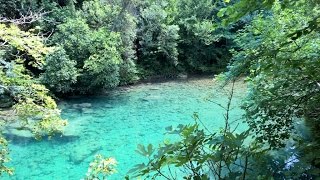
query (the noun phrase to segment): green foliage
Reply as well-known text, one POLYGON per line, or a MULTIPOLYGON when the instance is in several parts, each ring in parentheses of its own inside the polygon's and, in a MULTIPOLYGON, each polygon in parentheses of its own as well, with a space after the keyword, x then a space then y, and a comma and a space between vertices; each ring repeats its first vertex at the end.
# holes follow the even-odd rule
MULTIPOLYGON (((266 0, 262 1, 258 0, 242 0, 238 1, 233 1, 231 2, 235 2, 232 6, 228 6, 225 8, 223 8, 219 11, 218 16, 220 17, 224 17, 223 22, 221 22, 225 25, 229 24, 229 23, 237 21, 250 13, 251 13, 257 10, 266 9, 270 9, 275 1, 276 0, 266 0)), ((231 1, 226 1, 226 3, 229 3, 231 1)), ((284 1, 282 2, 286 3, 289 1, 284 1)))
POLYGON ((136 82, 139 78, 137 74, 138 74, 138 72, 136 68, 136 62, 137 60, 135 43, 137 34, 137 19, 127 11, 122 10, 118 16, 114 24, 114 29, 115 27, 116 31, 120 33, 120 35, 122 43, 120 51, 123 62, 120 65, 120 84, 128 84, 136 82))
MULTIPOLYGON (((318 75, 320 69, 319 52, 320 42, 319 35, 320 9, 318 0, 299 0, 295 1, 265 0, 214 1, 208 0, 159 0, 137 1, 116 0, 112 1, 88 0, 50 0, 34 1, 0 0, 0 16, 14 22, 13 18, 27 18, 23 16, 42 11, 47 12, 42 20, 17 26, 9 24, 7 20, 0 19, 0 96, 9 107, 13 106, 22 129, 27 129, 33 132, 37 138, 61 132, 67 121, 60 119, 60 113, 46 88, 37 81, 37 75, 41 74, 39 80, 55 93, 90 93, 97 89, 107 89, 120 85, 134 83, 140 78, 136 75, 157 75, 174 76, 181 72, 201 73, 206 72, 218 72, 224 69, 228 63, 232 52, 234 56, 226 77, 232 79, 237 76, 248 75, 249 94, 243 107, 246 111, 246 119, 255 137, 251 137, 247 132, 238 134, 231 132, 227 120, 225 129, 220 133, 207 133, 199 127, 198 123, 191 125, 181 125, 176 129, 168 128, 168 133, 178 135, 181 140, 173 143, 166 142, 157 149, 151 146, 145 147, 139 144, 137 152, 149 158, 148 164, 137 165, 137 176, 175 178, 170 172, 174 170, 185 170, 185 179, 208 179, 213 178, 224 179, 263 179, 271 176, 276 177, 302 178, 302 176, 313 177, 319 175, 320 137, 319 128, 320 110, 318 105, 320 101, 320 79, 318 75), (267 144, 271 149, 285 146, 289 138, 298 152, 294 155, 300 159, 290 171, 276 164, 283 164, 284 160, 266 161, 270 156, 265 151, 267 144), (296 133, 296 125, 304 120, 311 133, 311 137, 302 137, 296 133), (49 37, 48 46, 58 46, 58 49, 44 45, 42 36, 49 37), (257 142, 250 144, 243 143, 251 138, 256 138, 257 142), (261 173, 255 167, 267 170, 261 173), (238 30, 237 38, 233 33, 238 30), (233 23, 241 19, 241 23, 233 23)), ((113 171, 100 167, 110 160, 98 155, 87 178, 99 178, 100 173, 107 175, 113 171)), ((13 173, 5 164, 8 160, 7 142, 0 136, 0 173, 13 173)), ((194 119, 199 120, 195 114, 194 119)))
POLYGON ((116 167, 117 163, 115 159, 113 158, 106 158, 101 155, 101 154, 97 154, 99 155, 96 155, 94 160, 91 162, 86 175, 85 180, 88 180, 107 179, 107 177, 113 174, 117 173, 116 167))
POLYGON ((179 45, 179 59, 182 67, 189 71, 197 73, 206 72, 219 72, 224 69, 230 57, 230 54, 227 49, 232 45, 232 37, 230 32, 230 27, 223 28, 218 25, 219 20, 215 15, 216 11, 221 8, 218 2, 214 3, 209 0, 194 1, 190 0, 181 0, 176 2, 178 11, 175 18, 180 28, 179 34, 181 38, 179 45))
POLYGON ((292 139, 298 153, 299 161, 290 173, 297 175, 294 178, 301 178, 301 174, 313 177, 319 175, 319 163, 318 159, 319 153, 319 134, 318 127, 320 116, 317 104, 320 100, 319 85, 320 78, 316 74, 320 70, 319 51, 319 5, 311 1, 300 0, 293 2, 287 3, 284 9, 281 1, 275 1, 269 13, 261 13, 255 17, 250 25, 246 27, 245 31, 240 32, 237 41, 243 50, 236 52, 230 68, 229 76, 233 77, 243 73, 248 74, 249 92, 246 103, 243 107, 246 111, 247 122, 255 133, 256 138, 261 142, 266 143, 272 148, 277 148, 287 146, 288 139, 292 139), (304 120, 306 125, 311 131, 311 136, 307 137, 301 136, 295 127, 304 120))
POLYGON ((15 17, 16 13, 15 15, 17 8, 17 6, 16 1, 18 0, 1 0, 0 3, 0 16, 3 17, 15 17))
POLYGON ((137 82, 140 78, 138 76, 138 71, 136 67, 136 65, 133 60, 126 60, 128 61, 124 61, 121 65, 120 63, 119 71, 120 81, 120 85, 132 84, 133 83, 137 82))
POLYGON ((241 68, 245 63, 250 69, 250 74, 249 81, 251 86, 250 95, 245 108, 249 119, 249 123, 260 135, 261 140, 268 140, 272 145, 276 145, 280 141, 287 138, 293 125, 293 117, 304 117, 308 114, 314 111, 311 107, 318 99, 317 89, 319 78, 313 74, 319 70, 318 56, 316 52, 318 51, 318 32, 313 32, 297 37, 296 33, 292 38, 291 34, 299 31, 309 25, 304 22, 312 22, 313 18, 317 18, 317 7, 312 8, 307 5, 299 11, 292 9, 281 10, 279 4, 273 7, 273 15, 265 17, 261 16, 257 16, 252 23, 242 35, 240 41, 246 43, 244 50, 236 54, 235 59, 242 61, 239 67, 237 61, 234 62, 231 72, 241 72, 241 68))
POLYGON ((161 1, 148 1, 141 4, 140 9, 140 15, 138 36, 139 44, 138 65, 153 74, 164 74, 165 72, 174 75, 180 72, 202 73, 213 72, 219 72, 225 68, 231 55, 228 50, 232 43, 233 38, 230 32, 231 27, 225 28, 221 27, 216 23, 219 21, 215 15, 216 10, 221 8, 218 2, 215 4, 209 0, 194 1, 190 0, 163 0, 161 1), (159 66, 163 67, 160 70, 159 66))
POLYGON ((134 43, 136 36, 136 20, 124 7, 122 8, 116 4, 111 4, 101 1, 96 0, 83 2, 81 9, 75 11, 73 16, 78 18, 68 19, 63 23, 57 26, 58 30, 51 39, 51 44, 59 45, 64 49, 71 60, 77 62, 76 68, 80 74, 77 79, 77 83, 72 88, 77 92, 88 93, 90 89, 100 88, 101 89, 112 88, 120 84, 126 84, 135 82, 138 78, 135 63, 136 58, 135 54, 134 43))
POLYGON ((91 28, 97 29, 102 27, 106 28, 110 30, 113 28, 115 20, 119 14, 120 12, 120 7, 118 6, 102 2, 99 0, 91 0, 93 1, 88 1, 84 2, 82 7, 81 9, 83 13, 80 15, 85 19, 86 19, 91 28))
MULTIPOLYGON (((17 111, 17 114, 26 125, 33 123, 28 123, 29 118, 39 115, 39 113, 43 113, 40 117, 40 121, 47 122, 50 127, 50 122, 64 126, 66 123, 59 118, 59 112, 53 99, 48 94, 48 90, 43 86, 38 84, 29 73, 23 64, 26 59, 19 58, 14 60, 6 59, 6 57, 1 57, 4 59, 1 63, 0 69, 1 71, 0 75, 1 77, 0 81, 1 89, 5 92, 9 93, 12 98, 16 101, 15 107, 17 111)), ((52 51, 52 48, 48 48, 44 46, 40 37, 32 35, 31 33, 22 31, 17 27, 13 25, 8 27, 1 24, 0 38, 10 45, 11 47, 24 52, 29 56, 33 58, 33 60, 29 61, 27 65, 31 65, 36 68, 42 68, 44 61, 44 55, 52 51)), ((38 137, 43 134, 41 130, 36 130, 35 133, 38 137)), ((47 128, 47 130, 53 133, 54 129, 47 128)), ((62 127, 56 126, 58 132, 62 127)), ((4 45, 3 51, 8 51, 4 45)), ((43 123, 37 123, 37 125, 43 125, 43 123)), ((44 127, 40 127, 40 129, 45 129, 44 127)), ((56 128, 53 125, 52 128, 56 128)))
POLYGON ((225 125, 220 132, 212 132, 206 127, 201 127, 200 124, 203 124, 197 113, 193 113, 194 124, 188 125, 180 125, 175 128, 171 126, 166 128, 168 134, 177 140, 173 142, 166 140, 156 150, 151 144, 146 147, 142 145, 138 145, 137 153, 148 158, 148 162, 136 165, 129 173, 133 173, 133 177, 139 177, 155 179, 159 178, 170 179, 177 179, 182 176, 185 179, 258 179, 265 179, 271 177, 277 177, 281 172, 284 163, 269 154, 263 145, 254 140, 250 134, 250 130, 238 133, 235 133, 231 126, 232 121, 229 115, 231 108, 232 99, 234 90, 229 92, 229 99, 226 106, 216 104, 226 111, 224 115, 225 119, 225 125))
POLYGON ((89 58, 90 54, 90 49, 89 51, 90 46, 92 46, 91 36, 91 32, 89 27, 85 20, 80 18, 76 18, 78 19, 69 19, 64 23, 61 24, 57 26, 58 29, 56 33, 52 36, 51 41, 54 44, 62 45, 60 46, 64 49, 71 60, 75 60, 77 63, 77 68, 81 68, 84 64, 84 61, 89 58))
POLYGON ((105 88, 116 87, 119 83, 119 65, 121 62, 120 54, 117 48, 120 44, 119 42, 120 40, 119 34, 111 32, 112 33, 107 33, 101 29, 91 36, 94 40, 96 47, 91 47, 94 48, 90 50, 92 53, 89 58, 85 62, 84 67, 83 65, 84 72, 82 76, 85 76, 82 78, 87 80, 84 83, 89 85, 89 88, 100 87, 105 88))
POLYGON ((42 1, 42 2, 38 8, 38 9, 47 12, 51 12, 47 14, 37 22, 42 29, 43 32, 47 34, 48 33, 49 34, 55 32, 57 28, 57 26, 63 23, 67 22, 68 19, 76 19, 77 15, 76 10, 73 4, 65 5, 66 6, 61 6, 57 3, 51 2, 42 1))
POLYGON ((8 144, 7 140, 3 137, 1 135, 0 140, 0 176, 4 174, 7 174, 12 175, 13 173, 13 169, 6 166, 5 164, 9 162, 10 160, 11 159, 7 156, 9 155, 8 144))
POLYGON ((239 134, 234 134, 229 132, 218 134, 208 134, 199 128, 199 124, 191 125, 179 125, 177 128, 167 127, 168 134, 178 135, 181 139, 175 142, 164 142, 158 149, 154 149, 151 144, 146 147, 142 145, 138 145, 138 153, 148 158, 150 160, 145 164, 138 164, 128 173, 134 173, 134 177, 140 177, 156 179, 161 177, 167 179, 178 179, 177 175, 179 172, 183 172, 183 179, 229 179, 246 178, 250 179, 259 176, 261 179, 272 176, 273 172, 270 163, 267 159, 270 158, 265 154, 260 145, 256 144, 247 145, 243 143, 248 137, 248 132, 244 132, 239 134), (263 168, 262 172, 253 167, 263 168))
MULTIPOLYGON (((92 52, 88 52, 87 45, 92 43, 90 36, 91 31, 98 31, 101 27, 111 32, 116 32, 120 34, 121 40, 118 50, 121 55, 122 62, 119 65, 119 78, 120 84, 130 84, 135 82, 139 79, 138 74, 142 76, 149 75, 154 75, 175 76, 181 72, 201 73, 204 72, 216 72, 224 69, 228 61, 229 55, 227 48, 231 43, 232 37, 227 33, 228 29, 217 28, 215 14, 216 10, 220 8, 208 0, 203 0, 196 2, 190 0, 132 1, 125 1, 121 0, 111 1, 90 0, 84 1, 74 1, 70 0, 66 1, 49 0, 39 1, 15 1, 13 0, 6 3, 8 12, 12 11, 11 15, 4 12, 3 14, 9 18, 20 18, 19 13, 28 14, 28 10, 34 12, 38 12, 42 11, 47 12, 42 19, 29 25, 24 25, 26 29, 39 25, 42 31, 46 36, 52 33, 54 34, 49 44, 57 46, 62 45, 72 61, 77 61, 77 66, 78 70, 82 70, 85 59, 88 59, 92 52), (139 67, 140 73, 135 67, 139 67)), ((81 84, 78 83, 79 88, 74 89, 83 89, 81 84)))
POLYGON ((26 53, 30 56, 31 56, 33 60, 29 62, 29 66, 30 65, 37 68, 42 68, 42 64, 44 63, 44 55, 45 55, 51 51, 52 51, 52 48, 47 47, 42 43, 42 39, 40 37, 32 35, 32 33, 31 32, 35 29, 30 29, 29 32, 21 31, 18 27, 14 25, 10 25, 8 26, 4 24, 0 24, 0 38, 5 42, 4 45, 7 43, 11 46, 13 46, 17 50, 22 51, 26 53))
MULTIPOLYGON (((35 136, 35 138, 39 139, 43 136, 47 135, 51 136, 57 133, 61 133, 67 122, 60 117, 60 113, 54 100, 48 95, 48 91, 44 86, 39 84, 31 75, 32 73, 25 67, 30 66, 39 69, 43 67, 44 57, 47 53, 51 52, 51 48, 44 46, 40 37, 34 35, 29 32, 22 31, 16 26, 12 25, 8 26, 0 24, 0 39, 3 42, 0 47, 0 93, 9 96, 15 103, 13 107, 15 119, 12 122, 1 119, 4 124, 0 124, 4 127, 11 123, 18 122, 21 129, 30 130, 35 136), (16 59, 11 59, 11 53, 18 50, 25 53, 25 56, 20 56, 16 59)), ((1 136, 0 143, 1 152, 0 155, 0 172, 12 174, 12 169, 6 167, 4 164, 9 160, 7 156, 8 155, 7 144, 4 138, 1 136)))
POLYGON ((97 30, 92 30, 84 19, 79 18, 77 19, 70 19, 65 23, 58 26, 59 31, 53 36, 52 41, 54 43, 60 44, 66 52, 70 59, 77 62, 76 68, 78 72, 80 72, 76 86, 76 90, 84 92, 88 92, 88 90, 95 88, 108 88, 117 86, 119 83, 119 64, 122 62, 119 51, 120 45, 120 37, 118 33, 112 32, 105 28, 101 28, 97 30))
POLYGON ((35 80, 33 80, 31 76, 24 74, 25 70, 23 66, 19 65, 13 65, 12 72, 6 71, 7 75, 5 74, 0 74, 1 79, 0 83, 3 89, 9 91, 10 95, 17 103, 12 107, 15 111, 18 118, 17 120, 23 129, 30 130, 35 136, 38 139, 47 134, 51 136, 56 133, 61 133, 64 127, 68 123, 60 118, 60 112, 57 108, 55 101, 48 95, 48 90, 42 85, 36 84, 35 80), (9 76, 13 75, 13 77, 9 76))
POLYGON ((149 6, 142 10, 141 15, 140 27, 138 32, 139 36, 139 41, 141 56, 138 63, 148 70, 153 74, 160 74, 165 69, 170 69, 174 68, 178 63, 178 51, 177 49, 179 37, 178 30, 179 32, 179 27, 176 25, 172 25, 168 24, 168 20, 169 20, 167 12, 165 10, 166 4, 164 3, 160 4, 153 3, 149 6))
POLYGON ((126 84, 133 83, 138 80, 136 67, 135 66, 136 57, 135 46, 134 44, 136 39, 136 18, 129 13, 126 6, 119 6, 122 4, 114 2, 114 4, 110 4, 103 2, 95 0, 96 1, 90 1, 84 2, 82 9, 82 15, 87 21, 87 22, 91 28, 98 28, 102 27, 107 29, 110 31, 116 32, 120 34, 121 42, 118 50, 121 55, 122 61, 119 66, 120 84, 126 84))
POLYGON ((75 69, 76 63, 77 62, 70 60, 64 49, 59 48, 46 56, 46 63, 44 67, 45 72, 41 75, 40 79, 42 83, 46 85, 50 89, 55 92, 67 93, 72 91, 73 89, 72 85, 73 85, 77 82, 77 78, 79 75, 76 68, 75 69))

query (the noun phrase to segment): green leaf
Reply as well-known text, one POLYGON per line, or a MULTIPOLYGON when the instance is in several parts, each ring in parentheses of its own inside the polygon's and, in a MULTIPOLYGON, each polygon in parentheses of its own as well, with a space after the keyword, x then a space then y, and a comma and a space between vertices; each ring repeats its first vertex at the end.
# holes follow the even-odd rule
POLYGON ((221 8, 217 14, 217 16, 221 18, 222 16, 223 18, 225 11, 226 13, 226 8, 222 8, 222 10, 221 8))

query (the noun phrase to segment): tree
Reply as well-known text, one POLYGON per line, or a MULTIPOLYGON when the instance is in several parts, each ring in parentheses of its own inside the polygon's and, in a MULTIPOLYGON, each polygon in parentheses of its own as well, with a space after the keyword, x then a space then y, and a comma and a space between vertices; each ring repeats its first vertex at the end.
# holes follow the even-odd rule
MULTIPOLYGON (((12 24, 8 26, 0 23, 0 42, 1 40, 0 50, 1 54, 0 59, 0 93, 5 95, 13 101, 13 106, 9 106, 6 108, 12 108, 14 113, 3 116, 0 116, 1 122, 1 128, 13 123, 17 122, 21 125, 19 129, 23 129, 31 131, 35 136, 36 139, 40 139, 42 136, 49 135, 49 137, 57 133, 61 133, 67 122, 60 117, 60 113, 54 100, 48 95, 48 91, 44 86, 39 84, 32 76, 32 74, 28 68, 32 67, 36 69, 42 69, 44 62, 44 56, 53 50, 43 45, 42 40, 39 36, 36 36, 29 32, 22 31, 16 26, 12 24), (7 117, 11 115, 15 117, 12 121, 7 117), (19 52, 15 57, 11 54, 15 52, 19 52)), ((7 141, 1 136, 0 141, 0 146, 1 150, 0 157, 0 173, 7 173, 12 174, 12 170, 4 165, 8 160, 7 141)), ((0 136, 1 134, 3 129, 0 129, 0 136)))
POLYGON ((179 37, 178 30, 179 32, 179 27, 176 25, 170 25, 169 16, 165 10, 167 3, 160 1, 163 3, 152 3, 147 7, 141 10, 141 18, 139 26, 138 36, 139 42, 139 52, 141 55, 138 60, 138 64, 142 66, 152 74, 160 74, 167 71, 168 76, 174 72, 178 63, 178 51, 177 49, 179 37))
POLYGON ((246 30, 241 32, 237 41, 242 50, 235 53, 228 75, 232 77, 240 75, 244 73, 249 75, 248 82, 250 86, 249 93, 245 107, 247 121, 252 129, 256 134, 256 138, 262 143, 266 143, 272 148, 284 147, 287 143, 289 139, 293 139, 294 145, 298 152, 298 156, 302 165, 298 164, 300 175, 317 176, 319 171, 319 163, 318 159, 319 155, 318 124, 320 118, 319 109, 315 104, 320 101, 319 84, 319 76, 315 75, 320 68, 318 52, 319 50, 319 27, 316 22, 319 21, 319 5, 311 1, 301 1, 287 2, 285 9, 281 1, 275 1, 270 12, 262 12, 254 18, 251 24, 247 26, 246 30), (311 138, 299 136, 300 132, 295 129, 296 125, 305 123, 311 131, 311 138))
POLYGON ((118 48, 120 45, 120 38, 118 33, 110 32, 108 33, 102 29, 93 33, 91 37, 96 44, 93 45, 90 50, 91 54, 89 58, 85 62, 83 68, 84 70, 81 81, 90 88, 100 87, 101 88, 110 88, 115 87, 120 83, 119 76, 119 64, 122 62, 118 48))
POLYGON ((82 92, 89 92, 90 89, 95 88, 108 88, 117 86, 119 83, 119 64, 122 62, 119 51, 120 47, 120 37, 118 33, 112 32, 103 27, 96 30, 90 29, 89 25, 85 21, 85 19, 79 18, 75 19, 70 19, 65 23, 58 26, 59 31, 54 34, 52 38, 52 43, 56 44, 60 44, 70 58, 72 60, 76 61, 76 67, 78 72, 81 72, 78 78, 77 83, 75 86, 75 90, 82 92))
POLYGON ((73 85, 77 82, 77 78, 79 74, 75 66, 76 66, 76 62, 71 60, 70 59, 68 55, 66 53, 64 49, 59 48, 54 51, 46 56, 46 63, 44 67, 44 71, 45 71, 41 76, 40 78, 41 82, 51 89, 54 92, 59 93, 59 92, 63 93, 67 93, 72 91, 73 89, 73 85))
POLYGON ((61 24, 57 26, 57 30, 50 40, 50 41, 52 45, 56 44, 61 46, 64 49, 71 60, 75 60, 77 63, 77 68, 82 68, 86 59, 88 59, 90 55, 90 52, 89 47, 93 44, 89 41, 91 41, 91 32, 90 28, 83 18, 77 18, 75 19, 68 19, 66 22, 61 24))
POLYGON ((120 34, 121 41, 121 45, 119 45, 119 52, 121 53, 121 57, 122 61, 119 65, 119 72, 120 84, 128 84, 136 82, 139 79, 137 75, 138 73, 136 67, 136 49, 135 45, 137 29, 136 25, 137 21, 135 17, 129 12, 129 4, 124 2, 124 1, 108 3, 96 0, 94 1, 90 1, 84 2, 82 9, 82 14, 91 28, 99 28, 103 27, 113 32, 116 32, 120 34))

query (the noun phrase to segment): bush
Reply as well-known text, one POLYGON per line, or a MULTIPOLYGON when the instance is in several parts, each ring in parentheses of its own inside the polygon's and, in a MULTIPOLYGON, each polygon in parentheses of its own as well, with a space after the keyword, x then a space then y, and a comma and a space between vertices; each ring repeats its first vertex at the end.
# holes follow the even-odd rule
POLYGON ((76 66, 76 62, 72 60, 71 61, 68 55, 67 55, 64 49, 60 48, 48 55, 47 55, 46 59, 46 63, 44 67, 45 72, 41 75, 40 79, 42 83, 46 85, 49 89, 55 92, 67 93, 72 91, 73 89, 72 85, 74 85, 77 81, 77 77, 79 76, 78 71, 75 66, 76 66))

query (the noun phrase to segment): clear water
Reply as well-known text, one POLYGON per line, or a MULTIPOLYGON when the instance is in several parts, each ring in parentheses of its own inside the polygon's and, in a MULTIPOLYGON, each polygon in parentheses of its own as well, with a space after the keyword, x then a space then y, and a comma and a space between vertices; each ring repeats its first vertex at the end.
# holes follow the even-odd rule
MULTIPOLYGON (((63 117, 69 120, 69 125, 65 131, 65 135, 61 137, 56 137, 51 140, 36 141, 31 138, 12 135, 9 137, 11 141, 10 146, 12 160, 10 164, 15 168, 15 175, 10 177, 4 177, 4 179, 34 180, 67 179, 73 179, 78 180, 84 177, 87 171, 89 162, 92 161, 94 156, 99 153, 109 157, 114 157, 118 162, 117 173, 108 179, 122 179, 126 174, 134 165, 145 161, 146 160, 135 152, 137 144, 142 144, 146 145, 150 143, 157 145, 167 138, 170 138, 165 134, 165 127, 172 125, 185 124, 193 123, 194 121, 191 117, 194 112, 198 112, 201 119, 210 129, 218 131, 222 127, 224 122, 223 116, 224 110, 213 103, 206 100, 209 99, 218 103, 225 104, 227 97, 222 93, 216 93, 212 79, 198 79, 178 82, 170 82, 151 84, 143 84, 131 87, 123 88, 113 91, 104 96, 74 98, 60 103, 60 107, 62 110, 63 117), (81 108, 79 104, 85 103, 86 108, 81 108)), ((235 108, 230 115, 234 119, 238 119, 243 113, 238 107, 245 90, 244 85, 240 83, 236 85, 237 90, 235 99, 233 104, 235 108)), ((243 124, 238 127, 239 132, 246 128, 243 124)))

